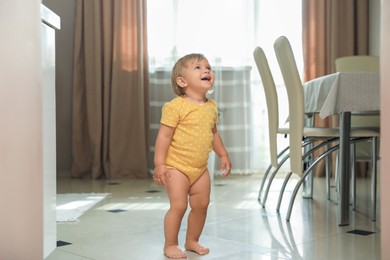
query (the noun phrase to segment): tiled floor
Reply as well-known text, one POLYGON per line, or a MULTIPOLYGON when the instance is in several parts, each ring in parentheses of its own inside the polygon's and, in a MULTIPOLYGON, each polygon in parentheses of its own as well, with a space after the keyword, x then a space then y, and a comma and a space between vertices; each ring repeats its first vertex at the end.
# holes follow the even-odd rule
MULTIPOLYGON (((223 260, 270 259, 380 259, 380 221, 372 222, 365 212, 369 203, 365 199, 369 189, 365 179, 359 181, 358 204, 362 213, 351 211, 351 225, 341 227, 337 225, 337 206, 333 200, 326 200, 324 178, 314 178, 314 199, 297 198, 290 223, 285 221, 286 205, 283 203, 280 215, 275 212, 276 202, 281 179, 277 179, 272 187, 266 208, 262 209, 257 200, 258 191, 261 175, 236 176, 218 177, 213 180, 211 203, 201 242, 211 249, 210 254, 202 257, 187 251, 188 259, 219 259, 223 260)), ((163 218, 168 206, 168 200, 164 190, 154 185, 151 180, 120 180, 116 181, 98 180, 84 180, 65 178, 58 178, 57 193, 78 193, 100 192, 111 193, 111 195, 82 215, 77 223, 57 225, 58 247, 46 260, 80 260, 84 259, 111 260, 152 260, 165 259, 162 252, 163 242, 163 218)), ((182 248, 186 225, 186 219, 184 219, 179 237, 182 248)), ((284 201, 287 202, 292 189, 289 185, 284 201)))

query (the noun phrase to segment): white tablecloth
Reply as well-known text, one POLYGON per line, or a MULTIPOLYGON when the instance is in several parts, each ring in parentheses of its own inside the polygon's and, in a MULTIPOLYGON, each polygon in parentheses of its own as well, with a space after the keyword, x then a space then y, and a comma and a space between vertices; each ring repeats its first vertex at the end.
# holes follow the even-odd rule
POLYGON ((349 111, 353 112, 372 111, 380 111, 380 80, 379 73, 373 72, 338 72, 317 78, 307 82, 304 84, 305 98, 305 112, 319 112, 320 118, 325 118, 330 115, 349 111))

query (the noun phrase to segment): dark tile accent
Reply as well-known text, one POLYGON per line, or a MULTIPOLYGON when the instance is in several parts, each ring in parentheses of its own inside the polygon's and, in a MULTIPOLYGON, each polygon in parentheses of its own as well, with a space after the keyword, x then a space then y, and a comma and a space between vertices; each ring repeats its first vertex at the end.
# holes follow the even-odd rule
POLYGON ((226 184, 214 184, 214 186, 220 186, 218 187, 227 186, 227 184, 226 184))
POLYGON ((356 229, 357 230, 353 230, 346 232, 352 234, 367 236, 368 235, 370 235, 376 233, 371 231, 360 230, 356 229))
POLYGON ((67 242, 59 240, 57 242, 57 247, 66 246, 67 245, 71 245, 72 243, 67 242))
POLYGON ((159 190, 148 190, 144 192, 148 193, 157 193, 162 191, 159 190))
POLYGON ((107 212, 114 213, 120 213, 125 212, 128 210, 116 209, 114 210, 107 210, 107 212))

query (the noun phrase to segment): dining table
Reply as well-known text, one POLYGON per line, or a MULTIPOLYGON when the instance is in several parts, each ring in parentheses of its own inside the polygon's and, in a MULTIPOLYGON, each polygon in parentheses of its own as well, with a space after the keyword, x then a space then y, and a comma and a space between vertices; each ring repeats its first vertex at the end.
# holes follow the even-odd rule
POLYGON ((350 166, 349 162, 350 154, 350 140, 351 118, 351 113, 363 114, 368 113, 379 113, 380 109, 380 76, 378 72, 337 72, 313 79, 304 83, 305 107, 305 114, 312 114, 318 113, 320 118, 324 119, 332 115, 339 115, 339 128, 340 134, 338 160, 338 190, 339 194, 338 211, 338 224, 341 226, 349 225, 350 221, 349 209, 350 201, 350 166))

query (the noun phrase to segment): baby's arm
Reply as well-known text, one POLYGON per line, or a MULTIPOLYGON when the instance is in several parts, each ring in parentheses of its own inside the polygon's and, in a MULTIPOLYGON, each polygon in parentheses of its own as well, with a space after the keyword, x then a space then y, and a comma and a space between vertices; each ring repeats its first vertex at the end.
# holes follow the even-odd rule
POLYGON ((172 138, 175 128, 167 126, 168 125, 161 124, 160 127, 156 140, 155 148, 154 161, 155 168, 154 169, 154 182, 159 185, 165 185, 165 181, 167 169, 166 164, 166 158, 167 154, 172 138))
POLYGON ((212 142, 214 152, 220 157, 221 165, 221 171, 223 171, 223 175, 225 176, 229 174, 231 170, 232 165, 228 155, 228 153, 224 145, 221 137, 217 131, 216 125, 215 127, 214 125, 213 132, 214 135, 213 140, 213 144, 212 142))

